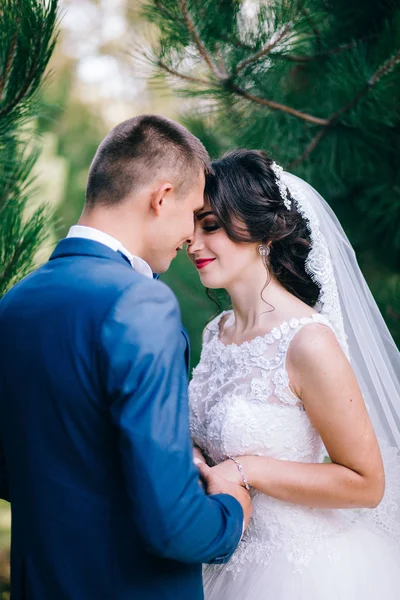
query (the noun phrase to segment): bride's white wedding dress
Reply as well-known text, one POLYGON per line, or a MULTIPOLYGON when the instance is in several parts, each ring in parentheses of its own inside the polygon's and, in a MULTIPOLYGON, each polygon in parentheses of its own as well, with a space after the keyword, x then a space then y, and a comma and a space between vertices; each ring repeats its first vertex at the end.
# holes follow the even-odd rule
MULTIPOLYGON (((250 523, 229 563, 222 565, 209 565, 204 568, 205 600, 379 600, 398 600, 400 596, 400 553, 398 545, 373 526, 373 519, 368 519, 371 508, 358 511, 314 509, 277 500, 251 489, 253 513, 250 523)), ((285 460, 314 463, 321 462, 326 454, 321 438, 311 423, 300 401, 290 389, 285 363, 290 342, 300 329, 314 323, 331 327, 325 315, 316 314, 309 318, 291 319, 265 335, 239 345, 224 345, 219 338, 220 315, 206 327, 200 364, 195 368, 190 388, 191 428, 193 439, 213 464, 226 460, 228 456, 259 455, 285 460)), ((229 312, 228 319, 234 319, 233 313, 229 312)))

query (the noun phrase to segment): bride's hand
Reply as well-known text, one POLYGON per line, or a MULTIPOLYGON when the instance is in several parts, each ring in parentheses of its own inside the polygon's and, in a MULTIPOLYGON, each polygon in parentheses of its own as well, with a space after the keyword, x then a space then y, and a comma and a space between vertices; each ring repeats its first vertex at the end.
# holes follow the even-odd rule
POLYGON ((212 466, 212 470, 225 479, 233 483, 240 485, 244 487, 244 483, 241 475, 236 464, 230 459, 229 459, 213 467, 212 466))

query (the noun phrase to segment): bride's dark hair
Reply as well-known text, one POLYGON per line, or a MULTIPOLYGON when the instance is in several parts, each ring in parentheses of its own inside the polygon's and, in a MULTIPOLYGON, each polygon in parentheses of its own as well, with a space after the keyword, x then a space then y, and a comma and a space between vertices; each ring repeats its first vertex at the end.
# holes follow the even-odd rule
POLYGON ((297 210, 294 201, 289 211, 285 206, 277 184, 275 174, 271 167, 273 162, 263 151, 239 149, 228 153, 212 163, 213 172, 206 176, 205 195, 209 202, 219 225, 225 230, 229 238, 236 242, 270 244, 270 253, 268 259, 268 267, 276 279, 290 292, 310 306, 314 306, 319 296, 319 288, 306 271, 305 265, 311 246, 310 233, 304 220, 297 210))

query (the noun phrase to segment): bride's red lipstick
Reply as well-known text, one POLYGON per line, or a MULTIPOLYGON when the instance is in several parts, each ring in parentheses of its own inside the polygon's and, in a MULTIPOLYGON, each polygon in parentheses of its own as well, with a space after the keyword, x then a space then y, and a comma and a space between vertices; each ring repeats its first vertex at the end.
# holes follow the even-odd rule
POLYGON ((195 261, 197 269, 201 269, 215 260, 215 258, 210 258, 212 259, 199 259, 195 261))

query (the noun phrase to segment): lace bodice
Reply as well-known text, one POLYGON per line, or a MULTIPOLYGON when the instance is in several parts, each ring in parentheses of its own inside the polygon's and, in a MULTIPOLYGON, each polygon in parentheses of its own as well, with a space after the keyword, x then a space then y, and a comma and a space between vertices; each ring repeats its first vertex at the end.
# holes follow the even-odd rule
MULTIPOLYGON (((194 442, 203 450, 211 464, 218 464, 229 456, 258 455, 299 462, 322 462, 325 453, 322 440, 310 421, 299 398, 290 389, 286 361, 289 345, 296 334, 308 324, 317 323, 330 327, 326 318, 317 313, 310 317, 289 320, 265 335, 239 345, 234 344, 224 345, 219 337, 219 325, 223 312, 206 327, 200 362, 194 370, 190 388, 191 431, 194 442)), ((347 521, 341 517, 340 511, 318 510, 286 503, 252 490, 253 517, 228 567, 234 570, 245 560, 268 561, 278 549, 284 550, 286 555, 298 567, 307 563, 313 550, 326 545, 333 536, 343 530, 347 521)), ((228 312, 228 320, 234 318, 233 312, 228 312)))
MULTIPOLYGON (((194 370, 190 390, 191 426, 194 440, 206 453, 214 465, 231 455, 259 454, 286 460, 295 460, 305 462, 315 462, 321 459, 323 447, 320 437, 312 425, 298 397, 291 391, 286 366, 286 357, 290 343, 296 333, 308 323, 317 322, 327 324, 326 318, 316 314, 311 318, 293 319, 275 328, 268 334, 238 345, 234 344, 224 345, 219 338, 219 322, 225 312, 207 326, 204 337, 204 343, 199 364, 194 370)), ((233 319, 232 312, 228 318, 233 319)))

